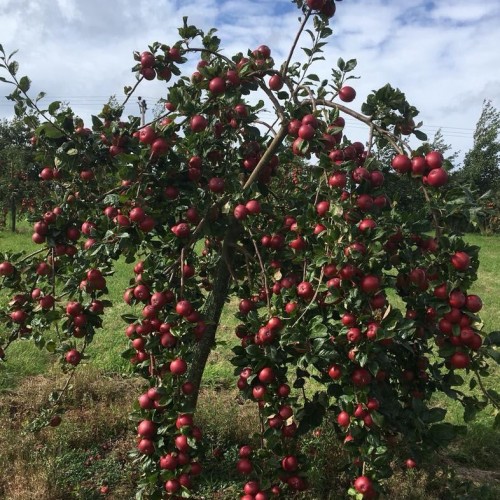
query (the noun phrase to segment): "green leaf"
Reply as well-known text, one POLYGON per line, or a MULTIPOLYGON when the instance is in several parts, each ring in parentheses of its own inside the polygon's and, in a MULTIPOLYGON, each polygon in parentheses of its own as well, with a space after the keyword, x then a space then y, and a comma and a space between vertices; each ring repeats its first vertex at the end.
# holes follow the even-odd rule
POLYGON ((100 120, 97 116, 93 115, 91 116, 93 127, 94 129, 98 129, 102 128, 103 124, 102 120, 100 120))
POLYGON ((344 60, 340 57, 337 62, 337 65, 340 70, 340 71, 344 71, 346 65, 344 60))
POLYGON ((308 78, 310 80, 318 82, 320 81, 319 77, 315 74, 310 74, 305 77, 308 78))
POLYGON ((187 24, 188 18, 189 17, 185 16, 183 18, 183 27, 178 29, 179 34, 182 38, 186 39, 193 38, 199 35, 203 35, 203 32, 199 30, 196 26, 187 24))
POLYGON ((307 401, 302 409, 298 413, 297 415, 300 421, 298 429, 298 435, 302 435, 308 432, 321 425, 326 410, 325 406, 321 402, 315 401, 307 401))
POLYGON ((480 402, 474 398, 468 397, 464 399, 464 420, 466 423, 470 422, 475 419, 477 413, 483 409, 488 404, 485 402, 480 402))
POLYGON ((14 107, 14 110, 17 117, 22 117, 24 113, 26 108, 24 104, 25 103, 16 103, 14 107))
POLYGON ((48 110, 49 114, 54 115, 59 109, 61 105, 61 101, 54 101, 49 105, 48 110))
POLYGON ((31 82, 27 76, 23 76, 20 80, 18 86, 20 90, 26 93, 29 89, 31 84, 31 82))
POLYGON ((15 76, 19 68, 19 64, 15 61, 14 61, 8 65, 8 70, 12 76, 15 76))
POLYGON ((125 314, 121 315, 121 317, 124 321, 130 324, 131 324, 137 321, 138 318, 135 316, 131 314, 125 314))
POLYGON ((371 413, 371 414, 373 421, 378 427, 383 428, 383 427, 385 424, 385 420, 384 416, 380 413, 376 411, 372 412, 371 413))
POLYGON ((442 408, 433 408, 424 412, 422 416, 422 420, 426 423, 430 424, 433 423, 441 422, 445 417, 447 412, 447 410, 442 408))
POLYGON ((49 352, 54 353, 56 349, 56 345, 54 341, 53 340, 49 340, 46 344, 45 347, 49 352))
POLYGON ((311 30, 307 29, 304 31, 309 34, 313 42, 314 42, 315 38, 315 36, 311 30))
POLYGON ((305 379, 301 378, 297 378, 293 384, 293 388, 303 388, 305 385, 305 379))
POLYGON ((493 331, 485 337, 484 342, 483 344, 487 346, 492 345, 500 346, 500 331, 493 331))
POLYGON ((458 434, 463 432, 467 429, 463 426, 456 426, 450 423, 440 423, 432 426, 429 430, 429 435, 430 439, 434 441, 438 446, 443 446, 448 444, 456 438, 458 434))
POLYGON ((414 130, 413 133, 418 139, 422 141, 426 141, 428 137, 427 136, 425 133, 419 130, 414 130))
POLYGON ((36 134, 38 135, 42 135, 42 134, 49 138, 54 139, 60 138, 65 136, 65 133, 54 126, 52 123, 47 122, 39 126, 36 130, 36 134))
POLYGON ((493 348, 486 348, 485 351, 486 354, 491 358, 498 364, 500 364, 500 352, 496 350, 493 348))
POLYGON ((328 329, 326 325, 321 323, 315 323, 310 330, 309 338, 314 339, 318 338, 327 337, 328 335, 328 329))
POLYGON ((357 60, 355 59, 351 59, 345 63, 345 67, 344 72, 347 72, 345 73, 352 71, 357 65, 357 60))
POLYGON ((247 353, 249 355, 253 357, 255 356, 259 356, 261 354, 261 350, 258 345, 252 344, 245 348, 245 350, 247 353))
POLYGON ((497 413, 494 420, 493 427, 496 429, 500 429, 500 412, 498 413, 497 413))

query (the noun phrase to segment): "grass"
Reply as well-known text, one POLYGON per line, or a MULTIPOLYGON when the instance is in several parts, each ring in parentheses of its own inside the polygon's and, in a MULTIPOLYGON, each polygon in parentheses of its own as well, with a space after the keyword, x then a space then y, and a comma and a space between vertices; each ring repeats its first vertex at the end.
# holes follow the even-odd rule
MULTIPOLYGON (((45 428, 36 434, 25 432, 27 424, 44 409, 49 393, 60 384, 60 372, 51 355, 39 350, 27 341, 14 343, 8 350, 8 362, 0 364, 0 497, 10 500, 47 499, 102 499, 99 489, 104 483, 110 487, 109 498, 133 498, 136 480, 127 453, 133 446, 133 427, 127 417, 142 383, 130 376, 129 367, 120 356, 128 342, 120 315, 129 310, 120 298, 132 275, 131 266, 119 260, 110 293, 115 306, 107 312, 103 327, 88 350, 93 362, 81 367, 69 394, 68 409, 59 428, 45 428)), ((217 347, 210 356, 204 376, 204 388, 200 396, 197 419, 204 431, 206 445, 205 470, 199 486, 199 497, 225 500, 239 497, 241 480, 233 471, 238 445, 251 441, 258 417, 253 404, 241 401, 235 388, 234 370, 229 361, 232 346, 238 342, 233 331, 237 323, 233 315, 236 304, 233 299, 223 311, 217 347)), ((500 431, 492 429, 493 412, 487 409, 468 425, 468 433, 417 470, 407 471, 398 466, 388 485, 390 496, 396 499, 427 499, 455 498, 492 500, 500 497, 500 474, 497 457, 500 446, 500 431)), ((304 499, 337 499, 344 495, 347 480, 342 474, 339 447, 330 426, 324 424, 320 438, 307 435, 302 447, 311 456, 313 488, 304 499)), ((500 310, 497 306, 500 293, 500 261, 497 257, 500 238, 467 234, 466 242, 481 247, 479 278, 471 293, 477 293, 484 299, 482 314, 487 332, 500 326, 500 310)), ((0 232, 0 251, 25 249, 31 232, 26 225, 21 225, 18 233, 0 232)), ((435 403, 448 409, 448 420, 457 423, 461 421, 462 409, 452 401, 441 397, 435 403)), ((498 368, 486 382, 489 387, 498 388, 498 368)))

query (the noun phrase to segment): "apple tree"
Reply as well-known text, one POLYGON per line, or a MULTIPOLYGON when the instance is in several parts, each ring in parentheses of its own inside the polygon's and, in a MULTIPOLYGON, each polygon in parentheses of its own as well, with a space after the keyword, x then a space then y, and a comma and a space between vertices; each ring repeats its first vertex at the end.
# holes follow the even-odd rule
POLYGON ((0 125, 0 203, 2 212, 1 225, 6 225, 7 216, 10 211, 11 230, 15 231, 17 218, 35 209, 37 200, 44 199, 44 191, 48 187, 41 185, 38 181, 38 171, 33 161, 33 153, 30 143, 30 139, 32 135, 30 128, 22 120, 1 120, 0 125))
MULTIPOLYGON (((70 109, 55 101, 45 109, 29 95, 30 79, 17 76, 18 64, 1 49, 5 83, 12 83, 16 114, 30 125, 34 113, 33 151, 40 170, 40 182, 48 188, 44 211, 33 215, 33 240, 40 248, 32 253, 4 254, 0 260, 1 289, 11 299, 0 315, 2 358, 11 342, 27 338, 60 357, 62 370, 72 378, 111 303, 106 297, 118 257, 135 264, 123 299, 131 308, 122 318, 130 347, 124 354, 145 384, 130 415, 138 423, 135 460, 141 472, 138 495, 146 498, 189 497, 203 468, 203 432, 196 424, 196 405, 206 361, 214 345, 223 306, 232 296, 237 305, 234 355, 235 381, 242 396, 255 402, 260 414, 259 443, 242 443, 235 466, 243 479, 243 500, 288 497, 309 487, 301 437, 329 421, 344 449, 345 465, 353 480, 347 493, 358 498, 375 498, 383 489, 383 480, 391 475, 392 445, 397 444, 409 451, 411 464, 427 451, 452 440, 458 428, 444 421, 446 410, 432 404, 433 393, 444 393, 464 404, 466 421, 497 397, 481 383, 491 358, 498 360, 498 332, 487 336, 481 332, 481 299, 468 291, 477 276, 478 250, 449 230, 448 223, 459 208, 460 188, 450 183, 442 155, 425 147, 411 149, 407 136, 426 139, 415 120, 419 110, 409 104, 403 92, 388 85, 368 95, 359 113, 348 106, 357 97, 353 82, 356 61, 340 59, 325 80, 313 72, 314 63, 323 60, 323 48, 332 33, 329 25, 337 9, 333 0, 294 1, 302 17, 286 61, 278 65, 267 45, 229 56, 222 53, 215 29, 206 33, 184 20, 177 42, 157 43, 134 55, 135 85, 126 88, 123 105, 106 105, 87 126, 70 109), (165 82, 164 114, 144 126, 136 116, 123 117, 123 107, 139 86, 154 78, 165 82), (401 210, 388 195, 404 178, 426 201, 415 211, 401 210), (345 135, 345 116, 367 125, 368 141, 364 143, 345 135), (472 374, 470 389, 477 384, 485 390, 482 398, 462 389, 464 372, 472 374), (300 36, 310 41, 301 62, 293 62, 300 36), (264 109, 272 109, 274 121, 262 120, 264 109), (186 75, 187 62, 197 62, 195 71, 186 75)), ((39 420, 40 425, 60 423, 65 385, 39 420)))

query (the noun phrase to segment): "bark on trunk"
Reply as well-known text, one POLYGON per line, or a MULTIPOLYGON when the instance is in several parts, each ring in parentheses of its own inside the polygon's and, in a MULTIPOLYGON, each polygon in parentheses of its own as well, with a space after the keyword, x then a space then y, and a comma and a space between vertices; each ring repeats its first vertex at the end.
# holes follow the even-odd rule
POLYGON ((11 198, 11 231, 14 232, 16 231, 16 202, 14 194, 11 198))
POLYGON ((195 385, 195 392, 190 396, 189 405, 194 412, 196 407, 201 383, 208 357, 215 343, 216 332, 218 327, 222 311, 229 291, 231 276, 228 267, 228 262, 230 266, 233 259, 233 250, 231 245, 236 239, 237 229, 234 227, 230 227, 224 240, 221 253, 221 257, 217 265, 212 285, 213 287, 205 303, 203 312, 204 320, 208 326, 201 340, 197 344, 195 348, 193 358, 188 373, 188 379, 195 385))

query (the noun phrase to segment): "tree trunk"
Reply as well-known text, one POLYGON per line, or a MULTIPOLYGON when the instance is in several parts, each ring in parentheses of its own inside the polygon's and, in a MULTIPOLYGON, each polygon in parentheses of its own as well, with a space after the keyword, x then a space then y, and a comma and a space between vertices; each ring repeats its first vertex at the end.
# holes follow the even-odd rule
POLYGON ((16 204, 15 195, 12 195, 11 198, 11 224, 11 231, 14 232, 16 231, 16 204))
POLYGON ((232 262, 234 252, 230 245, 237 239, 237 227, 229 227, 222 246, 221 256, 216 268, 212 285, 212 289, 205 303, 203 311, 204 320, 207 324, 207 328, 201 340, 196 344, 192 361, 188 373, 188 380, 194 384, 195 390, 191 396, 189 402, 191 409, 195 412, 201 383, 208 357, 215 343, 216 332, 219 325, 221 315, 229 290, 231 278, 230 272, 228 266, 232 262))

